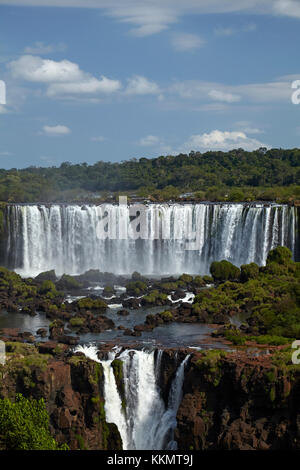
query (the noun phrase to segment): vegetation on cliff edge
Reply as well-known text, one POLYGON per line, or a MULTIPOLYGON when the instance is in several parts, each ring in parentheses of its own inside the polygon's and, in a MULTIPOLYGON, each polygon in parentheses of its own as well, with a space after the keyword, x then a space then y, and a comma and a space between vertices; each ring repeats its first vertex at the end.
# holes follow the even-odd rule
POLYGON ((18 393, 14 402, 6 398, 0 400, 0 450, 69 450, 66 444, 59 446, 53 437, 51 437, 49 430, 49 417, 45 407, 44 399, 36 400, 32 398, 27 399, 18 393))

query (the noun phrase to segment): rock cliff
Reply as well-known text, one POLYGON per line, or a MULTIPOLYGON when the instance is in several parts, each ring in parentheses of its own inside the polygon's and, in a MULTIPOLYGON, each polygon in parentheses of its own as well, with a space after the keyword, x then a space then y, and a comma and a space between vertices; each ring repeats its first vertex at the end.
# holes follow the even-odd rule
POLYGON ((6 343, 7 359, 5 366, 0 366, 1 383, 0 388, 0 396, 13 399, 17 393, 22 393, 25 397, 44 398, 49 415, 51 432, 59 443, 67 443, 71 449, 122 449, 121 439, 116 426, 105 421, 103 389, 103 372, 101 364, 95 362, 78 353, 74 355, 69 355, 59 350, 65 345, 56 345, 56 350, 49 348, 52 354, 45 354, 47 348, 42 348, 42 355, 35 346, 29 344, 13 343, 6 343))
POLYGON ((227 353, 210 351, 206 353, 198 353, 194 354, 186 370, 183 392, 183 398, 177 414, 177 422, 176 437, 179 449, 194 450, 214 449, 243 450, 296 449, 300 447, 300 366, 288 365, 284 353, 277 354, 276 358, 270 356, 252 357, 245 353, 227 353))

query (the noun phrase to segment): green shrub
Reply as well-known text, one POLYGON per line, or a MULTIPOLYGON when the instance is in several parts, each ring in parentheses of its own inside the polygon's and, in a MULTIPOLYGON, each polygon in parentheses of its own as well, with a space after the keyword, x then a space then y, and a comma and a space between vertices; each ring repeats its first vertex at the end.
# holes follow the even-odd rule
POLYGON ((212 284, 213 282, 213 278, 211 276, 205 275, 204 274, 203 278, 202 278, 206 285, 207 284, 212 284))
POLYGON ((240 269, 228 261, 227 260, 223 260, 219 262, 216 261, 211 264, 210 269, 211 274, 214 280, 219 282, 223 282, 229 280, 238 280, 240 277, 240 269))
POLYGON ((157 290, 152 290, 149 294, 143 297, 142 302, 144 304, 154 304, 158 301, 164 302, 166 301, 168 297, 167 294, 161 293, 157 290))
POLYGON ((51 436, 49 430, 49 419, 43 399, 37 400, 24 398, 21 394, 17 394, 15 403, 6 398, 0 400, 0 449, 5 450, 68 450, 68 445, 59 446, 51 436))
POLYGON ((270 345, 275 346, 290 344, 291 344, 291 338, 289 338, 273 335, 274 336, 268 335, 261 335, 259 336, 249 337, 250 340, 254 341, 259 344, 266 344, 270 345))
POLYGON ((286 247, 282 246, 280 246, 270 251, 267 258, 267 264, 271 263, 272 262, 284 265, 287 265, 291 263, 292 259, 292 254, 291 250, 286 247))
POLYGON ((192 283, 193 279, 193 276, 183 273, 185 274, 182 274, 179 278, 179 280, 187 284, 188 284, 192 283))
POLYGON ((65 274, 63 274, 63 275, 60 279, 57 284, 57 288, 60 290, 73 290, 80 289, 82 286, 75 278, 69 275, 65 274))
POLYGON ((78 327, 82 326, 85 322, 85 319, 81 317, 73 317, 69 320, 69 324, 73 327, 78 327))
POLYGON ((41 287, 39 289, 39 293, 44 294, 46 294, 50 292, 53 293, 57 293, 55 285, 52 281, 48 280, 44 280, 42 283, 41 287))
POLYGON ((229 341, 233 343, 235 345, 244 345, 247 339, 245 336, 241 336, 241 334, 235 333, 231 333, 230 331, 226 331, 225 334, 225 338, 229 341))
POLYGON ((228 198, 229 201, 236 202, 240 202, 245 201, 245 196, 243 192, 239 189, 234 189, 230 191, 228 198))
POLYGON ((88 297, 84 297, 86 298, 79 299, 77 303, 77 304, 80 309, 95 310, 103 310, 107 308, 107 304, 101 299, 96 299, 94 300, 88 297))
POLYGON ((163 311, 165 312, 161 312, 160 315, 163 319, 165 321, 172 321, 174 318, 172 312, 168 311, 163 311))
POLYGON ((251 279, 255 279, 258 277, 259 273, 259 266, 255 263, 249 263, 251 264, 243 265, 241 267, 241 280, 242 282, 246 282, 250 280, 251 279))
POLYGON ((131 278, 133 281, 137 281, 141 279, 142 279, 142 277, 140 273, 135 271, 134 273, 133 271, 131 278))

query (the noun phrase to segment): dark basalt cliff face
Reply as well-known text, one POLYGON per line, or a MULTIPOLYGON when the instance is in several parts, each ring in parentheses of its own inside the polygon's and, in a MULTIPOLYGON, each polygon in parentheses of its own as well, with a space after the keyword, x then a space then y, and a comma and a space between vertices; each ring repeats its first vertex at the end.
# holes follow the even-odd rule
MULTIPOLYGON (((186 363, 182 400, 177 415, 177 426, 175 434, 179 450, 227 449, 231 450, 300 449, 300 365, 292 365, 289 359, 291 353, 277 352, 277 356, 265 355, 257 357, 245 352, 204 351, 167 349, 156 353, 158 383, 163 397, 167 404, 170 387, 179 365, 188 353, 191 359, 186 363)), ((102 365, 87 358, 80 353, 73 354, 65 345, 55 344, 54 350, 49 343, 38 346, 23 343, 7 342, 7 363, 0 367, 0 396, 14 398, 16 393, 22 393, 25 397, 44 398, 50 418, 51 432, 59 443, 67 443, 71 449, 83 449, 118 450, 123 447, 117 426, 106 422, 104 406, 104 379, 102 365)), ((115 366, 115 377, 120 377, 117 359, 115 366)), ((104 357, 109 346, 99 352, 104 357)))
POLYGON ((50 429, 52 434, 59 443, 67 443, 71 449, 90 449, 117 450, 122 448, 122 442, 117 427, 113 424, 107 423, 105 419, 103 388, 103 372, 102 365, 86 358, 85 356, 77 354, 70 357, 51 357, 46 354, 39 354, 34 346, 16 343, 12 345, 13 353, 8 352, 6 366, 0 366, 0 374, 2 379, 0 385, 0 396, 14 398, 17 393, 22 393, 25 397, 44 398, 50 418, 50 429))
POLYGON ((267 356, 263 358, 252 358, 244 353, 236 353, 221 355, 210 352, 206 354, 194 354, 186 370, 183 392, 183 398, 177 414, 177 429, 175 434, 179 449, 184 450, 224 449, 235 450, 300 449, 300 370, 299 366, 276 364, 267 356))

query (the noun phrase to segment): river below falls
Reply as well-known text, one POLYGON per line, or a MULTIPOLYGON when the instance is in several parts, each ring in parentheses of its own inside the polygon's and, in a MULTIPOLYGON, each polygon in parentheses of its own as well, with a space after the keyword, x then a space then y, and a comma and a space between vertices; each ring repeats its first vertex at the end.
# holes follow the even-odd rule
MULTIPOLYGON (((171 323, 156 327, 153 331, 143 332, 140 337, 125 336, 122 330, 115 329, 105 331, 101 333, 89 333, 80 335, 80 344, 110 342, 117 344, 130 344, 153 345, 153 347, 200 347, 207 348, 211 347, 224 349, 229 347, 220 342, 212 341, 210 342, 208 334, 214 329, 206 324, 194 323, 171 323)), ((2 311, 0 314, 0 329, 5 328, 18 328, 22 331, 28 331, 35 335, 38 341, 48 341, 48 338, 42 338, 36 335, 38 328, 45 328, 49 333, 49 325, 51 322, 44 313, 38 313, 35 317, 20 313, 9 313, 2 311)), ((156 313, 162 310, 161 306, 154 308, 143 308, 136 310, 130 310, 130 314, 126 317, 122 317, 116 313, 121 308, 110 308, 106 315, 114 321, 116 326, 122 325, 127 328, 132 328, 136 325, 144 322, 146 316, 150 313, 156 313)), ((76 334, 67 332, 69 334, 76 334)))

